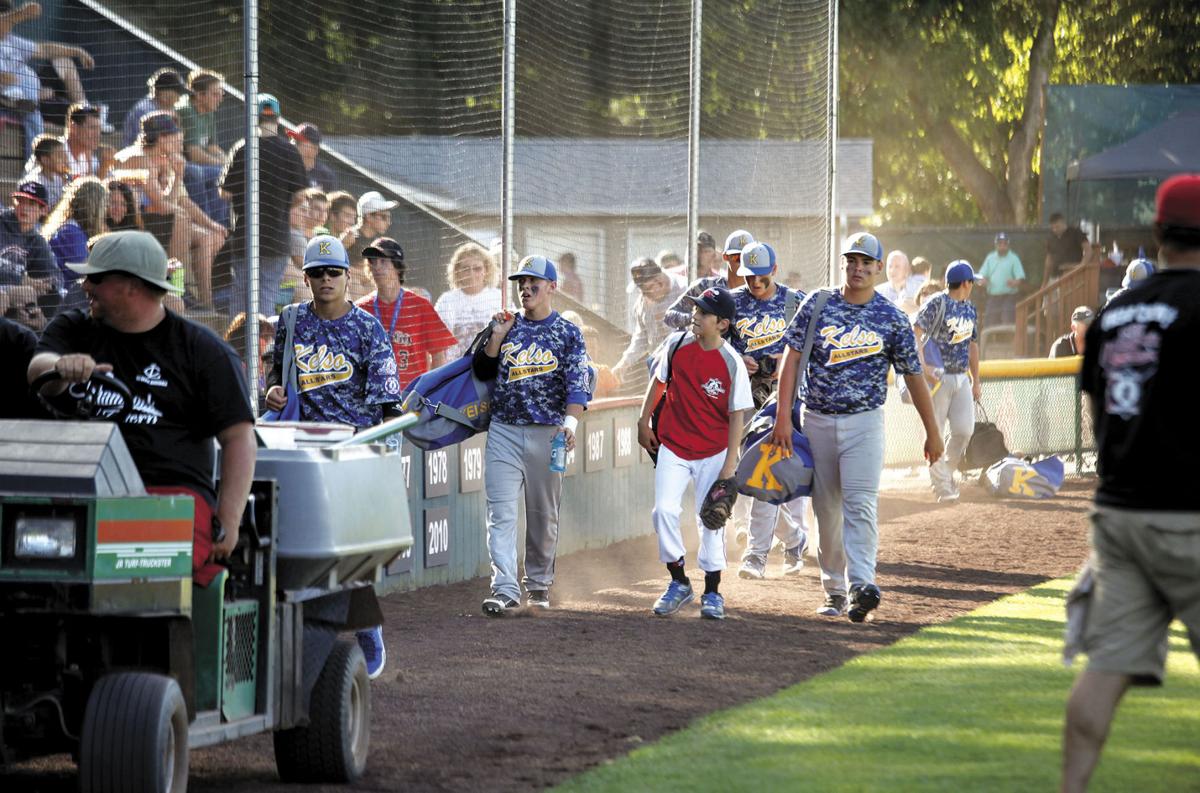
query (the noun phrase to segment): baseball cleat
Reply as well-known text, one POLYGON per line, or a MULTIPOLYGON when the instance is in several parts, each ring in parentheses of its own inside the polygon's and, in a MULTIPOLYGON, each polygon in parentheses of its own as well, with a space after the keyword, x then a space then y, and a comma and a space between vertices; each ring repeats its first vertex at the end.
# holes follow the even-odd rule
POLYGON ((938 495, 936 499, 937 503, 957 503, 960 499, 960 494, 957 490, 953 492, 938 495))
POLYGON ((693 600, 694 596, 693 588, 689 584, 685 584, 672 580, 663 594, 655 603, 653 607, 653 614, 660 616, 666 616, 677 612, 680 608, 693 600))
POLYGON ((804 568, 804 561, 803 557, 807 544, 806 540, 802 539, 800 543, 793 548, 785 549, 782 573, 785 576, 796 575, 804 568))
POLYGON ((826 593, 824 604, 815 611, 818 615, 830 617, 837 617, 845 613, 847 600, 845 595, 826 593))
POLYGON ((764 557, 751 554, 745 557, 738 573, 739 578, 759 580, 765 578, 766 561, 764 557))
POLYGON ((701 606, 700 613, 702 618, 720 620, 725 619, 724 601, 723 596, 716 592, 702 594, 701 599, 701 606))
POLYGON ((851 622, 860 623, 866 620, 869 613, 878 607, 881 600, 881 593, 878 587, 872 583, 862 585, 855 585, 850 588, 850 597, 847 615, 851 622))
POLYGON ((520 606, 519 602, 507 596, 500 593, 493 593, 492 596, 484 600, 482 604, 482 610, 485 615, 493 617, 499 617, 504 615, 506 611, 518 609, 520 606))
POLYGON ((365 658, 369 679, 378 679, 386 664, 386 648, 383 641, 383 632, 381 626, 376 626, 370 629, 361 630, 356 633, 356 638, 365 658))
POLYGON ((527 605, 531 607, 536 607, 542 609, 550 609, 550 602, 547 590, 530 590, 527 595, 527 605))

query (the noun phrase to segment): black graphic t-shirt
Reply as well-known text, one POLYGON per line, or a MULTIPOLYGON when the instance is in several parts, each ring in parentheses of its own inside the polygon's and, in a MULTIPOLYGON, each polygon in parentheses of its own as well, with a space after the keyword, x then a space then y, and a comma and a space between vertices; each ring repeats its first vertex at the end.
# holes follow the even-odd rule
POLYGON ((1194 459, 1200 444, 1200 428, 1191 418, 1200 377, 1194 354, 1200 343, 1200 272, 1193 270, 1165 271, 1157 273, 1110 301, 1086 331, 1080 388, 1090 395, 1098 450, 1096 503, 1120 508, 1146 510, 1200 511, 1200 490, 1195 486, 1194 459))
POLYGON ((215 461, 214 437, 229 426, 254 420, 242 366, 232 349, 209 329, 167 311, 165 319, 149 332, 134 334, 121 333, 101 322, 93 321, 87 312, 75 309, 61 313, 46 328, 36 352, 87 353, 99 363, 112 363, 116 377, 127 385, 134 395, 134 407, 121 425, 122 434, 146 486, 178 485, 196 489, 215 504, 213 473, 215 461))

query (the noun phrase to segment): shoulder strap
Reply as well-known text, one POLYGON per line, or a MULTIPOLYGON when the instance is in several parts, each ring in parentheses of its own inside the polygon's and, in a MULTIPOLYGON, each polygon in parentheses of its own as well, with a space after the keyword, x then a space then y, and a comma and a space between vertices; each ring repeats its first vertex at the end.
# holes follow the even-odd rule
POLYGON ((937 313, 937 319, 935 323, 934 332, 943 326, 948 302, 950 299, 948 294, 943 293, 943 299, 940 301, 937 313))
POLYGON ((298 391, 297 373, 295 365, 294 336, 299 304, 292 304, 284 307, 282 318, 284 322, 286 331, 285 340, 285 348, 282 352, 284 357, 281 372, 281 381, 284 386, 290 383, 298 391))
POLYGON ((781 285, 780 288, 785 289, 784 319, 789 326, 799 309, 801 302, 800 293, 796 290, 781 285))
POLYGON ((672 377, 672 371, 673 357, 686 340, 688 336, 687 331, 682 331, 679 339, 671 346, 668 354, 667 365, 667 378, 664 385, 669 385, 672 377))
POLYGON ((797 374, 797 390, 807 374, 807 368, 815 338, 815 331, 822 310, 832 295, 832 289, 820 289, 806 297, 805 303, 812 302, 812 310, 806 331, 804 345, 802 349, 797 374))

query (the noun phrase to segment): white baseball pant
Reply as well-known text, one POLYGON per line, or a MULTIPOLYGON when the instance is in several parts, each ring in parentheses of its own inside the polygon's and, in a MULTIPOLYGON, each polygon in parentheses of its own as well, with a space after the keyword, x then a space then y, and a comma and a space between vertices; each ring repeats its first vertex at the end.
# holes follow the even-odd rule
MULTIPOLYGON (((676 455, 665 445, 660 445, 655 473, 655 504, 652 515, 654 526, 657 534, 661 561, 665 564, 675 562, 687 554, 680 531, 680 520, 683 496, 690 481, 694 484, 695 506, 697 517, 710 487, 716 480, 725 461, 726 451, 698 460, 686 460, 676 455)), ((703 572, 718 572, 726 568, 724 528, 717 531, 707 530, 697 518, 699 538, 698 565, 703 572)))

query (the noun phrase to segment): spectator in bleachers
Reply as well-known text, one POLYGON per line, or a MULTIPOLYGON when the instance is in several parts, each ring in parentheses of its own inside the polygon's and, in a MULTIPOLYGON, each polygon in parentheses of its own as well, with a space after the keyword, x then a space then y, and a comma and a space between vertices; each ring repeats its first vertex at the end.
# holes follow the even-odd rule
POLYGON ((682 258, 675 251, 668 249, 662 249, 656 256, 654 261, 658 264, 661 269, 670 274, 686 280, 688 276, 686 269, 686 265, 682 258))
POLYGON ((87 300, 80 282, 82 277, 68 268, 67 264, 83 264, 87 262, 89 240, 105 232, 109 201, 109 189, 96 177, 83 177, 71 183, 43 226, 42 235, 48 242, 60 272, 63 308, 86 308, 87 300))
POLYGON ((56 313, 60 300, 60 281, 52 253, 46 241, 38 232, 37 227, 47 210, 47 197, 45 188, 37 182, 22 182, 11 195, 13 207, 0 211, 0 288, 23 286, 32 288, 36 301, 47 317, 56 313))
POLYGON ((336 190, 336 183, 333 172, 325 163, 319 162, 318 158, 322 139, 319 128, 314 123, 301 123, 296 129, 287 132, 300 154, 304 164, 309 187, 318 188, 327 192, 336 190))
POLYGON ((309 206, 310 199, 308 189, 296 193, 289 214, 291 248, 288 265, 281 280, 281 303, 292 303, 305 302, 312 299, 312 293, 302 274, 303 259, 310 237, 310 222, 311 216, 309 206))
POLYGON ((1055 340, 1052 345, 1048 357, 1051 358, 1061 358, 1084 354, 1086 333, 1095 316, 1095 312, 1087 306, 1077 306, 1072 313, 1069 331, 1055 340))
POLYGON ((664 321, 667 310, 683 295, 687 287, 685 280, 667 272, 653 260, 646 258, 633 260, 630 267, 631 277, 640 293, 635 305, 636 324, 630 343, 613 369, 624 389, 643 390, 649 381, 649 359, 672 330, 664 321))
POLYGON ((43 185, 47 190, 48 202, 51 207, 57 206, 62 196, 67 181, 70 177, 69 166, 64 143, 60 138, 44 133, 36 138, 33 145, 33 158, 34 166, 26 172, 20 181, 34 181, 43 185))
POLYGON ((3 309, 3 316, 7 319, 15 322, 39 334, 43 330, 48 321, 43 309, 39 304, 37 292, 32 286, 9 286, 6 291, 0 293, 0 305, 3 309))
POLYGON ((400 389, 404 389, 410 382, 422 374, 445 363, 448 350, 455 348, 455 338, 427 299, 419 294, 403 287, 406 271, 403 249, 396 240, 380 236, 362 251, 376 287, 374 291, 355 302, 356 306, 373 315, 385 330, 395 356, 400 389))
POLYGON ((320 234, 327 233, 338 238, 348 250, 357 240, 358 236, 357 229, 358 222, 357 199, 347 191, 336 191, 327 195, 327 221, 324 227, 314 227, 314 234, 320 234))
MULTIPOLYGON (((38 3, 29 3, 16 10, 10 0, 0 0, 0 13, 8 19, 0 28, 0 72, 7 76, 6 83, 0 93, 0 105, 21 113, 25 130, 26 158, 32 155, 32 141, 43 132, 44 123, 40 107, 41 101, 54 99, 54 90, 43 85, 31 62, 40 60, 50 62, 68 100, 73 103, 88 103, 79 75, 78 66, 90 71, 96 63, 84 48, 57 42, 34 42, 11 32, 13 24, 40 16, 41 9, 38 3)), ((98 105, 101 125, 106 122, 107 107, 98 105)))
POLYGON ((987 296, 985 307, 985 327, 1015 323, 1015 307, 1020 289, 1025 283, 1026 275, 1019 257, 1009 249, 1009 241, 1006 232, 999 232, 994 239, 995 248, 985 259, 980 271, 980 280, 985 287, 987 296))
POLYGON ((317 229, 326 227, 329 211, 329 199, 326 193, 318 188, 310 188, 304 192, 307 198, 308 216, 305 227, 306 236, 310 239, 318 233, 317 229))
POLYGON ((107 227, 112 231, 137 229, 143 231, 143 225, 137 200, 133 190, 129 185, 122 181, 114 179, 107 183, 109 195, 107 218, 107 227))
POLYGON ((575 254, 569 251, 561 254, 556 261, 559 277, 559 291, 573 298, 581 303, 584 301, 584 284, 577 271, 577 260, 575 254))
POLYGON ((486 249, 474 242, 466 242, 455 250, 447 267, 447 282, 451 289, 439 296, 434 308, 457 340, 455 346, 447 350, 448 359, 460 358, 472 340, 489 322, 494 314, 502 308, 502 293, 496 285, 498 273, 496 261, 486 249))
POLYGON ((139 202, 145 227, 158 239, 171 257, 185 264, 185 278, 189 285, 184 301, 202 310, 213 310, 212 267, 215 256, 224 243, 228 230, 207 216, 189 197, 183 183, 183 173, 186 163, 182 153, 183 134, 171 112, 155 111, 142 117, 142 131, 136 143, 116 153, 116 161, 129 179, 136 179, 141 192, 139 202))
MULTIPOLYGON (((271 367, 271 351, 275 336, 275 326, 268 317, 258 313, 258 336, 257 343, 259 358, 258 383, 259 405, 259 413, 263 413, 266 387, 266 373, 271 367)), ((245 368, 247 340, 246 321, 247 316, 245 312, 239 312, 230 322, 224 334, 223 338, 235 351, 245 368)))
POLYGON ((895 250, 887 255, 885 272, 887 281, 875 288, 877 292, 909 315, 915 314, 917 308, 915 294, 919 286, 912 283, 913 272, 909 258, 903 251, 895 250))
MULTIPOLYGON (((295 194, 306 188, 303 162, 295 147, 279 134, 280 104, 272 94, 260 94, 258 99, 259 179, 259 305, 261 311, 275 313, 278 304, 281 280, 288 263, 291 250, 291 231, 290 214, 295 194)), ((246 221, 245 139, 235 144, 221 180, 221 188, 232 203, 237 223, 229 247, 229 258, 235 277, 232 293, 224 303, 240 308, 244 304, 246 291, 245 243, 246 221)))
POLYGON ((100 112, 96 106, 84 104, 74 104, 67 111, 64 141, 71 177, 88 176, 106 177, 114 164, 115 151, 109 146, 101 144, 102 127, 100 119, 100 112))
POLYGON ((697 278, 714 277, 720 276, 722 272, 721 258, 716 249, 715 240, 710 233, 702 230, 698 232, 696 241, 697 271, 697 278))
POLYGON ((1056 212, 1049 217, 1050 233, 1046 238, 1045 247, 1046 251, 1042 284, 1044 287, 1090 257, 1090 246, 1087 238, 1078 227, 1069 228, 1063 214, 1056 212))
POLYGON ((352 267, 362 258, 362 251, 370 241, 387 234, 391 224, 391 211, 397 206, 398 202, 385 199, 379 191, 368 191, 359 197, 356 208, 358 221, 354 230, 356 239, 346 247, 352 267))
POLYGON ((122 146, 129 147, 137 141, 141 131, 142 118, 152 112, 163 112, 174 113, 177 104, 182 96, 189 95, 190 91, 177 71, 170 68, 162 68, 153 73, 147 81, 149 93, 135 104, 128 113, 123 125, 122 146))
POLYGON ((932 263, 927 259, 920 256, 916 256, 911 259, 911 266, 912 274, 909 279, 909 288, 914 295, 917 294, 924 285, 931 280, 932 263))
POLYGON ((217 133, 217 110, 225 95, 220 74, 207 70, 193 70, 188 77, 188 86, 191 93, 179 99, 174 109, 183 133, 183 152, 188 162, 184 172, 184 181, 189 195, 208 217, 225 227, 229 226, 229 205, 220 196, 217 184, 226 159, 226 153, 219 144, 217 133))

